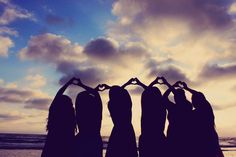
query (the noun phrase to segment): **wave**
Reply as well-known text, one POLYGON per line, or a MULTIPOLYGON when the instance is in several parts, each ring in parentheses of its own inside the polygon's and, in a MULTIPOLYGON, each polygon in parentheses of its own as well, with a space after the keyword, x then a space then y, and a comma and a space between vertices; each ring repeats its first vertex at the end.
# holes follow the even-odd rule
MULTIPOLYGON (((0 133, 0 149, 42 149, 44 145, 46 139, 46 135, 34 134, 14 134, 4 133, 0 133)), ((220 144, 223 151, 235 151, 236 149, 236 137, 228 137, 226 138, 220 138, 220 144)), ((102 137, 103 141, 103 148, 106 149, 109 137, 105 136, 102 137)))

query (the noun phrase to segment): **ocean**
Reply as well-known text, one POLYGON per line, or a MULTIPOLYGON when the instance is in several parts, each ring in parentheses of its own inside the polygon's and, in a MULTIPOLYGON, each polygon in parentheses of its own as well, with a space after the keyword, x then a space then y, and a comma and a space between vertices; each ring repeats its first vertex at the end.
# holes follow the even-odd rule
MULTIPOLYGON (((0 133, 0 157, 40 157, 42 148, 43 148, 46 136, 45 135, 25 134, 6 134, 0 133)), ((232 138, 228 137, 230 138, 220 138, 220 144, 222 148, 225 157, 236 157, 236 138, 232 138)), ((105 155, 105 150, 107 145, 108 137, 103 137, 104 145, 104 153, 105 155)))

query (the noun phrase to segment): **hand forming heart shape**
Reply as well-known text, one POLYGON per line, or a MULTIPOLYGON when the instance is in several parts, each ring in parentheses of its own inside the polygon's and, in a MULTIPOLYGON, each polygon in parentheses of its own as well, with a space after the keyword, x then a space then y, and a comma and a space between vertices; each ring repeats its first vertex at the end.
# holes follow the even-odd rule
POLYGON ((136 78, 132 78, 131 80, 131 84, 136 85, 137 85, 137 79, 136 78))

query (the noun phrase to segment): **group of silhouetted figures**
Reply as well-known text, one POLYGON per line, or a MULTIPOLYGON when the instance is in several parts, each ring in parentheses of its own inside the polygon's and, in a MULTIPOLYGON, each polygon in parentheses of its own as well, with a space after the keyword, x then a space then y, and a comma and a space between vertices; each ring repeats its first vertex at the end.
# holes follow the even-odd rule
POLYGON ((171 86, 164 77, 158 77, 147 86, 141 82, 136 78, 132 78, 122 86, 109 86, 105 84, 98 85, 95 89, 85 85, 78 78, 73 78, 62 87, 56 95, 49 109, 47 128, 48 133, 45 145, 42 153, 42 157, 102 157, 103 153, 103 144, 100 132, 102 119, 102 101, 100 97, 99 91, 109 90, 109 97, 108 108, 114 125, 108 143, 105 157, 199 157, 224 157, 220 148, 218 136, 215 127, 213 110, 210 104, 202 93, 189 88, 185 82, 178 81, 171 86), (141 134, 139 138, 138 146, 137 147, 135 133, 131 122, 132 116, 132 102, 129 94, 125 87, 132 84, 140 86, 144 88, 141 98, 141 107, 142 111, 141 120, 141 134), (63 94, 67 87, 73 84, 81 87, 85 90, 79 93, 76 99, 74 108, 71 98, 63 94), (159 89, 154 86, 157 84, 166 85, 167 89, 163 95, 159 89), (188 101, 185 95, 185 90, 192 94, 192 102, 188 101), (168 126, 166 135, 164 134, 166 115, 168 120, 168 126), (171 92, 174 96, 174 102, 168 100, 171 92))

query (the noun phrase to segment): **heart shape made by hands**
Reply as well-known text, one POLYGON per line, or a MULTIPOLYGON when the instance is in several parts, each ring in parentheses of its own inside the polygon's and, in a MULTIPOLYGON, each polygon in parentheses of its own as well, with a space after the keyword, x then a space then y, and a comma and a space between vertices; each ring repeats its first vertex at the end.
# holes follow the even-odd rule
POLYGON ((73 84, 78 85, 79 85, 80 81, 76 79, 74 79, 73 82, 73 84))
POLYGON ((160 84, 164 84, 164 80, 163 82, 162 78, 157 78, 157 83, 160 84))
POLYGON ((184 87, 184 86, 183 82, 179 82, 178 85, 179 87, 183 89, 184 87))
POLYGON ((136 85, 137 83, 137 82, 136 78, 132 78, 131 80, 131 84, 136 85))
POLYGON ((99 84, 98 87, 99 92, 100 91, 104 91, 106 88, 104 84, 99 84))

